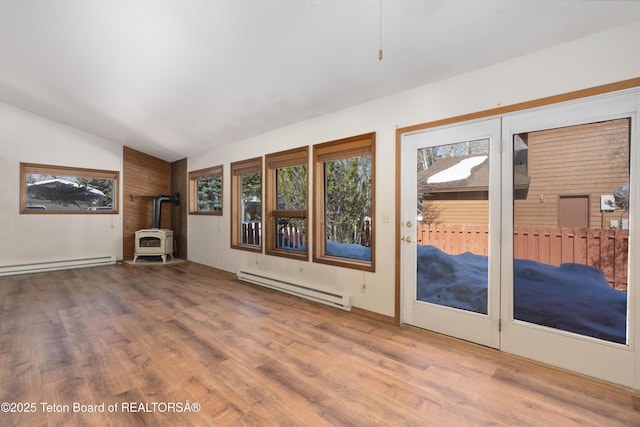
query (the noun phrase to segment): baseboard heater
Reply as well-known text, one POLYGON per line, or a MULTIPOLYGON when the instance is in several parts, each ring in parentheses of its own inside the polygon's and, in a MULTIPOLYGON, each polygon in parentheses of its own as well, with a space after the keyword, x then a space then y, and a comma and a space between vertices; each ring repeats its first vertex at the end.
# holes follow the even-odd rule
POLYGON ((296 283, 279 278, 269 276, 264 273, 258 273, 246 271, 239 271, 237 274, 238 279, 247 282, 287 293, 293 295, 349 311, 351 311, 350 296, 344 292, 332 289, 322 288, 315 285, 296 283))
POLYGON ((32 273, 52 271, 75 268, 92 267, 113 264, 115 263, 115 258, 111 256, 103 256, 101 257, 93 257, 63 260, 48 261, 0 266, 0 276, 14 275, 32 273))

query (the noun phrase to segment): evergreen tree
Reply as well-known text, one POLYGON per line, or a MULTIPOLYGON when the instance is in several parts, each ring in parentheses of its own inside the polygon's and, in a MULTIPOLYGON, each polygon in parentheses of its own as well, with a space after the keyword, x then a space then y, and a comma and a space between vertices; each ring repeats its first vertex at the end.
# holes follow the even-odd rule
POLYGON ((248 201, 255 200, 259 201, 261 198, 261 172, 254 172, 252 173, 246 173, 241 176, 242 184, 242 195, 243 201, 248 201))
POLYGON ((98 206, 113 206, 114 186, 114 180, 110 179, 84 178, 79 177, 77 180, 79 184, 89 188, 93 188, 98 190, 104 193, 105 197, 100 198, 95 205, 98 206))
POLYGON ((220 210, 222 202, 221 196, 222 194, 222 175, 218 175, 197 180, 198 204, 198 210, 203 211, 213 211, 220 210))
POLYGON ((370 156, 361 156, 325 162, 326 210, 326 231, 328 239, 341 243, 359 243, 360 231, 364 219, 371 215, 371 169, 370 156))
POLYGON ((307 181, 306 176, 306 166, 302 165, 286 167, 277 169, 276 174, 277 209, 282 210, 302 210, 306 208, 307 181))
POLYGON ((245 207, 245 220, 251 220, 249 221, 259 220, 261 216, 261 172, 253 172, 241 175, 242 201, 245 207))

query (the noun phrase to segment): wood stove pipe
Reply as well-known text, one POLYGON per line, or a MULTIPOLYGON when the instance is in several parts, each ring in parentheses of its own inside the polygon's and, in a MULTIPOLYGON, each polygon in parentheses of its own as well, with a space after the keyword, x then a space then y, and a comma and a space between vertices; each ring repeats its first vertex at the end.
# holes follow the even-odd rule
POLYGON ((156 196, 153 200, 152 225, 152 229, 160 229, 161 225, 161 207, 163 202, 170 202, 175 205, 179 205, 180 201, 180 193, 175 193, 170 196, 164 195, 160 195, 156 196))

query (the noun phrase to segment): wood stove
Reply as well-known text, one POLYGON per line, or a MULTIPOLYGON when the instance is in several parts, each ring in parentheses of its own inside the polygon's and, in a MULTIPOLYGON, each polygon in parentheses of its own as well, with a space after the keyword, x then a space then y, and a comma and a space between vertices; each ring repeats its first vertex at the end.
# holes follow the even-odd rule
POLYGON ((168 256, 170 256, 173 261, 173 249, 174 245, 173 240, 173 231, 166 229, 142 229, 135 232, 135 249, 133 262, 135 263, 138 257, 145 256, 160 256, 165 264, 168 256))
POLYGON ((138 257, 145 256, 160 256, 165 264, 168 255, 173 261, 174 239, 172 230, 160 228, 161 220, 161 205, 165 202, 170 202, 176 205, 180 204, 180 196, 178 192, 170 196, 165 195, 153 196, 137 196, 138 198, 153 199, 152 222, 151 228, 147 229, 142 229, 135 232, 135 249, 133 262, 135 263, 138 257))

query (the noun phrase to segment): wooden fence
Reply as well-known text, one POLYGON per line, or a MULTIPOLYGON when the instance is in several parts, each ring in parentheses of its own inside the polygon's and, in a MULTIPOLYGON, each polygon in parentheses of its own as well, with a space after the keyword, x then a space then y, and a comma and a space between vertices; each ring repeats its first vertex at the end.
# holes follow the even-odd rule
MULTIPOLYGON (((601 269, 612 287, 622 290, 627 290, 628 240, 628 230, 545 227, 521 227, 514 227, 514 258, 525 259, 557 266, 563 263, 580 263, 601 269)), ((417 224, 417 243, 424 245, 432 245, 450 254, 469 252, 480 255, 488 255, 488 227, 484 225, 437 225, 417 224)))

